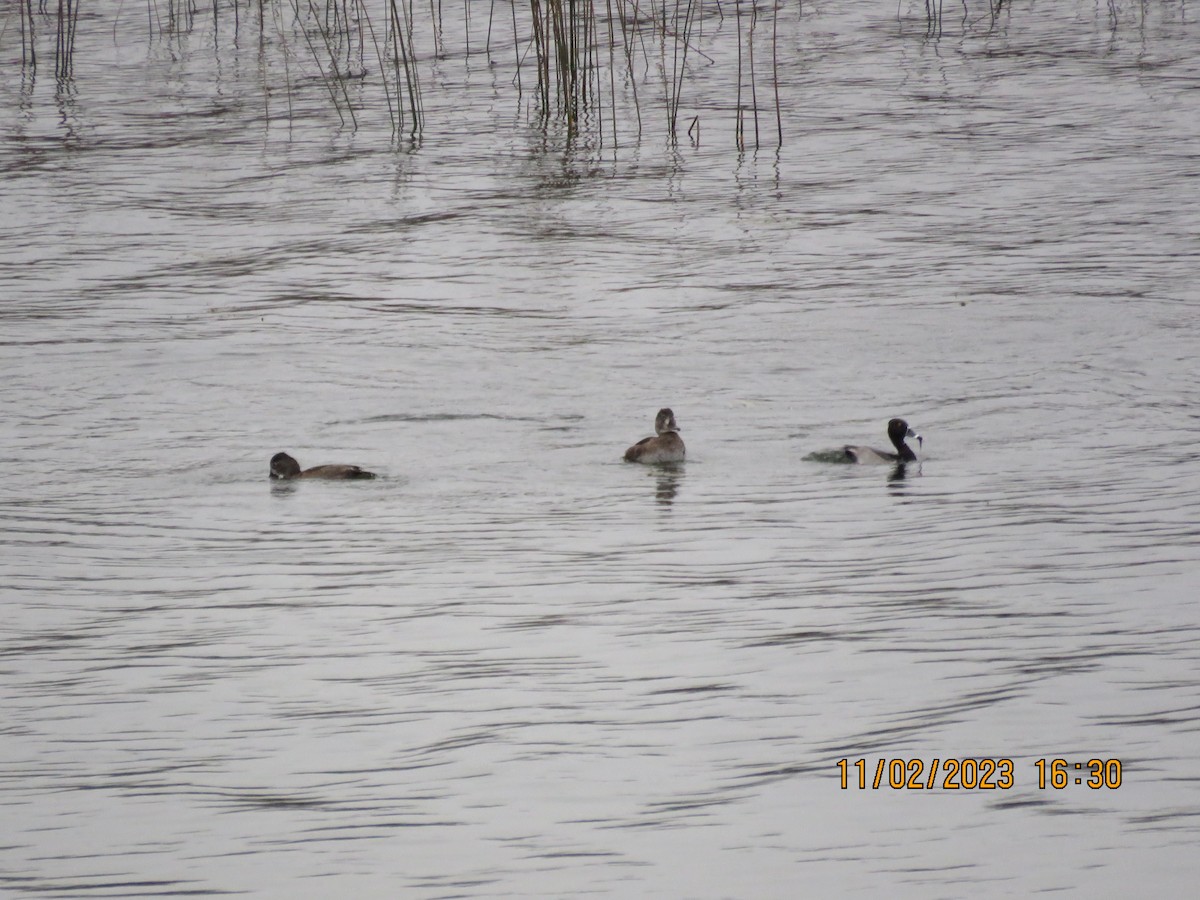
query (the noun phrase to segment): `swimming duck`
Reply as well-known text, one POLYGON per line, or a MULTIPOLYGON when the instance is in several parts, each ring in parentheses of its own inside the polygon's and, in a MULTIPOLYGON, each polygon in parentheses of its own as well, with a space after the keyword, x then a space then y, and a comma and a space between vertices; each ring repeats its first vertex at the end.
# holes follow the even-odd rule
POLYGON ((918 455, 905 443, 905 438, 916 438, 920 445, 924 440, 901 418, 892 418, 888 424, 888 435, 897 452, 893 453, 878 450, 864 446, 847 445, 842 449, 849 462, 861 464, 907 462, 915 461, 918 455))
POLYGON ((270 478, 287 480, 301 478, 334 479, 372 479, 377 477, 374 473, 366 471, 355 465, 333 464, 321 465, 302 471, 298 462, 287 453, 281 452, 274 455, 270 461, 270 478))
POLYGON ((645 463, 658 463, 681 462, 685 457, 685 447, 680 435, 673 411, 667 407, 658 412, 655 422, 656 436, 644 438, 629 448, 624 455, 624 460, 645 463))

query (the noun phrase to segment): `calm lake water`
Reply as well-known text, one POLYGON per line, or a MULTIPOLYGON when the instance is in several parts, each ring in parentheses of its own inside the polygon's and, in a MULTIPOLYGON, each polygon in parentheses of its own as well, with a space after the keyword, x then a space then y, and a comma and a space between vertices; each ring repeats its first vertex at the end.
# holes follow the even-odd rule
POLYGON ((78 26, 73 81, 55 86, 52 36, 42 32, 37 78, 23 77, 17 4, 3 4, 0 140, 0 599, 0 894, 45 897, 796 897, 1191 896, 1200 873, 1200 449, 1200 10, 1185 2, 946 5, 940 34, 928 34, 924 3, 846 2, 780 9, 776 52, 784 143, 776 148, 769 65, 772 9, 758 11, 759 149, 735 147, 738 22, 707 8, 682 94, 678 145, 666 139, 660 48, 642 49, 598 140, 538 124, 528 59, 517 96, 510 7, 498 7, 491 64, 483 50, 489 4, 473 3, 468 57, 462 4, 446 4, 439 46, 416 11, 425 130, 397 138, 370 76, 348 83, 359 126, 343 125, 290 13, 257 14, 204 10, 178 32, 148 25, 145 4, 86 11, 78 26), (813 463, 806 455, 852 442, 886 446, 885 423, 899 414, 925 435, 923 460, 905 469, 813 463), (672 470, 621 462, 664 405, 678 414, 689 461, 672 470), (381 473, 377 482, 271 484, 266 463, 280 449, 308 464, 349 461, 381 473), (935 760, 1010 760, 989 789, 924 788, 935 760), (1050 785, 1053 759, 1120 761, 1120 787, 1088 788, 1086 767, 1050 785))

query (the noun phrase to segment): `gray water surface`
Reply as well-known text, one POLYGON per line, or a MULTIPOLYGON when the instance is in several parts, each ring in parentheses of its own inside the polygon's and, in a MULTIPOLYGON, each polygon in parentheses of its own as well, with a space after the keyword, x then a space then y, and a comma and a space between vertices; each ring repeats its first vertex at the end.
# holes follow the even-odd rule
POLYGON ((0 598, 0 893, 16 896, 511 897, 1190 896, 1198 878, 1200 470, 1196 328, 1200 322, 1200 25, 1191 4, 1022 3, 944 15, 942 35, 927 36, 923 7, 847 1, 780 11, 779 78, 786 141, 737 152, 729 103, 735 20, 710 17, 681 118, 701 117, 701 140, 671 147, 649 111, 640 141, 626 117, 620 147, 566 143, 513 98, 511 55, 461 57, 461 7, 446 12, 446 53, 422 58, 427 125, 417 144, 395 140, 384 115, 342 128, 319 81, 264 98, 255 42, 147 35, 142 12, 80 20, 74 84, 20 78, 18 34, 7 26, 0 150, 0 598), (1011 759, 1013 786, 987 790, 841 788, 837 761, 1011 759), (904 470, 812 463, 803 457, 850 442, 883 446, 889 417, 903 415, 925 435, 923 461, 904 470), (689 461, 674 470, 623 464, 621 455, 669 404, 679 416, 689 461), (266 461, 284 449, 306 465, 348 461, 381 474, 375 482, 271 484, 266 461), (1036 760, 1121 760, 1119 788, 1038 788, 1036 760))

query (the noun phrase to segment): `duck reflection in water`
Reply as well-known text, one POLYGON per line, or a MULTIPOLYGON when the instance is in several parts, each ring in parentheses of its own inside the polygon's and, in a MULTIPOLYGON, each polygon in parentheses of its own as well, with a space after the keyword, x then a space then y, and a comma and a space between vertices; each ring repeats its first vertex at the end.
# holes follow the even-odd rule
POLYGON ((668 465, 660 468, 656 475, 656 486, 655 497, 658 504, 664 506, 671 506, 678 493, 682 472, 678 466, 668 465))

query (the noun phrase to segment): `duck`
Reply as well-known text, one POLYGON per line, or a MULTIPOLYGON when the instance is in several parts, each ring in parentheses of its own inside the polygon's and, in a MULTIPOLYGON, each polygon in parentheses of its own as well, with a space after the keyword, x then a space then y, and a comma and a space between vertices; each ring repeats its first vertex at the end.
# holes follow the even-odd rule
POLYGON ((657 414, 655 421, 656 436, 644 438, 628 448, 624 455, 626 461, 652 464, 682 462, 685 457, 685 445, 679 434, 679 428, 673 412, 670 408, 661 408, 657 414))
POLYGON ((847 461, 858 464, 903 463, 917 461, 917 454, 906 444, 906 438, 915 438, 920 446, 923 442, 921 435, 914 431, 903 418, 893 418, 888 422, 887 431, 888 435, 897 452, 887 452, 864 446, 848 445, 844 446, 843 451, 847 461))
POLYGON ((377 477, 374 473, 367 471, 356 465, 334 464, 319 465, 303 471, 296 459, 284 452, 278 452, 270 459, 270 478, 285 480, 308 478, 335 480, 358 479, 373 479, 377 477))

